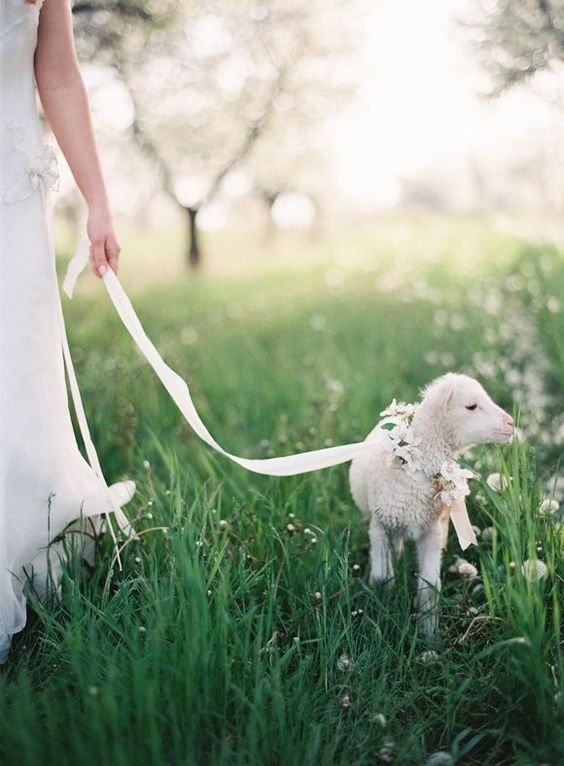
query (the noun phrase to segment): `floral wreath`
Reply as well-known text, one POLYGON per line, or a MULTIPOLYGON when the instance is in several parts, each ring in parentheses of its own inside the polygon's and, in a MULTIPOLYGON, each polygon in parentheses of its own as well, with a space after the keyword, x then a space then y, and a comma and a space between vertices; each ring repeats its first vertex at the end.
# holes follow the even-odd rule
MULTIPOLYGON (((422 457, 420 447, 421 439, 414 434, 412 424, 418 405, 414 404, 398 402, 394 398, 391 403, 380 415, 382 419, 377 425, 386 432, 390 442, 389 448, 394 454, 396 459, 411 473, 425 473, 422 467, 422 457)), ((475 473, 463 467, 455 460, 451 458, 444 461, 439 472, 430 475, 437 487, 437 494, 445 505, 449 506, 464 499, 470 492, 468 485, 468 479, 475 478, 475 473)))

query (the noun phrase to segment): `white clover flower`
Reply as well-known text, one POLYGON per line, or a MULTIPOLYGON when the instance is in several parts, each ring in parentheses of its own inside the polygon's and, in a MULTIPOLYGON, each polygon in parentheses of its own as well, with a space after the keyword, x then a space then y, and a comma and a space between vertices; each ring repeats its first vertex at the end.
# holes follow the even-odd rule
POLYGON ((393 743, 386 743, 378 752, 378 756, 381 761, 385 763, 392 763, 395 759, 396 755, 393 743))
POLYGON ((526 580, 530 582, 538 582, 544 579, 548 576, 549 572, 547 565, 542 561, 538 559, 528 559, 523 563, 522 570, 526 580))
POLYGON ((474 565, 467 561, 461 561, 458 566, 458 572, 462 577, 470 579, 478 576, 478 569, 474 565))
POLYGON ((352 672, 353 668, 353 664, 346 654, 342 654, 337 661, 337 667, 339 671, 346 673, 352 672))
POLYGON ((423 652, 417 656, 417 661, 426 664, 439 660, 439 655, 436 651, 432 650, 428 650, 423 652))
POLYGON ((484 542, 491 542, 493 538, 494 532, 494 528, 490 526, 486 527, 482 530, 481 537, 484 542))
POLYGON ((489 487, 494 491, 499 492, 501 488, 501 478, 499 473, 492 473, 487 477, 486 481, 489 487))
POLYGON ((540 505, 540 510, 541 514, 549 514, 554 513, 559 510, 560 505, 558 501, 552 498, 544 498, 540 505))
POLYGON ((373 716, 372 722, 381 728, 385 728, 387 722, 386 718, 382 713, 378 713, 373 716))

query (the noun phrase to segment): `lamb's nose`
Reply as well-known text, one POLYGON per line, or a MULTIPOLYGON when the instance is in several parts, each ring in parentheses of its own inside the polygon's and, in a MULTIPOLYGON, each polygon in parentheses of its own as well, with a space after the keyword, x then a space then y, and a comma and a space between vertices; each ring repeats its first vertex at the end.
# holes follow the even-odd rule
POLYGON ((512 416, 511 416, 508 414, 506 414, 505 417, 506 422, 509 427, 513 428, 514 426, 514 422, 512 416))

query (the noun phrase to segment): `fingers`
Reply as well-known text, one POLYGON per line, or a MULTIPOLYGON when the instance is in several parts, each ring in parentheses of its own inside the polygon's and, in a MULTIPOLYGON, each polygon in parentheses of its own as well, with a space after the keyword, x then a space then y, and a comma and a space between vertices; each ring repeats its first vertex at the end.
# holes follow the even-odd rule
POLYGON ((90 260, 93 272, 101 278, 107 269, 107 261, 105 249, 105 245, 103 240, 97 240, 90 243, 90 260))
POLYGON ((93 272, 101 278, 109 266, 117 276, 118 260, 121 249, 119 245, 112 235, 103 240, 91 242, 90 247, 90 260, 93 272))
POLYGON ((111 236, 106 239, 105 249, 107 260, 110 266, 116 275, 118 270, 118 260, 121 249, 118 243, 114 237, 111 236))

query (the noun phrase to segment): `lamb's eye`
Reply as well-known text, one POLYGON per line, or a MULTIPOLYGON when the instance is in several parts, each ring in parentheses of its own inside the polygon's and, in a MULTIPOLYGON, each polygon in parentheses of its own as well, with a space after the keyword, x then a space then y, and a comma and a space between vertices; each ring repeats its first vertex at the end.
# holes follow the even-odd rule
POLYGON ((468 405, 466 405, 466 409, 470 411, 475 411, 477 408, 478 406, 475 402, 474 404, 468 405))

